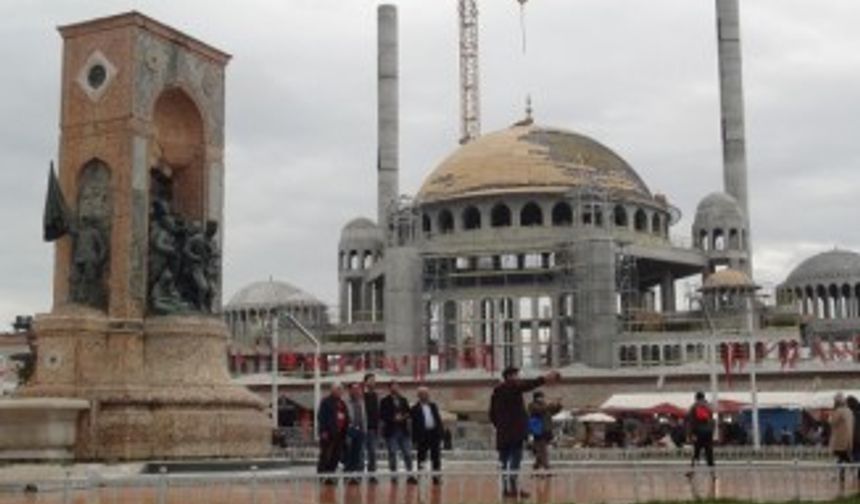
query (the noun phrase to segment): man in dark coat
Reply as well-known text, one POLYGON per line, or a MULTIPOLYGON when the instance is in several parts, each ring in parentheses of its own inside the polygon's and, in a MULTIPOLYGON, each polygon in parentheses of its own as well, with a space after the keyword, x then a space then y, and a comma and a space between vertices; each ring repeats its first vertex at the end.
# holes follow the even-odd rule
MULTIPOLYGON (((319 448, 319 456, 317 470, 319 474, 330 474, 336 472, 338 464, 342 458, 349 420, 347 406, 341 398, 342 392, 342 387, 338 382, 331 386, 330 394, 321 401, 318 410, 319 448)), ((323 481, 327 484, 334 484, 335 480, 329 478, 323 481)))
POLYGON ((528 498, 528 493, 518 490, 516 473, 519 469, 522 457, 524 443, 527 437, 528 416, 523 394, 538 388, 545 384, 557 383, 561 375, 556 371, 551 371, 542 377, 528 380, 519 379, 519 369, 515 367, 508 367, 502 373, 503 381, 494 388, 490 402, 489 417, 496 430, 496 445, 502 470, 511 472, 508 476, 503 476, 503 492, 506 497, 528 498))
MULTIPOLYGON (((382 433, 386 441, 388 453, 389 468, 392 474, 392 483, 396 483, 397 461, 397 451, 401 453, 407 472, 412 473, 412 464, 411 445, 409 431, 410 410, 408 402, 399 392, 398 382, 392 381, 389 387, 390 393, 380 402, 380 420, 382 424, 382 433)), ((418 482, 411 473, 407 480, 411 485, 418 482)))
POLYGON ((372 373, 367 373, 364 378, 364 395, 367 431, 365 439, 366 461, 367 472, 370 473, 369 482, 373 484, 378 482, 373 474, 376 470, 376 458, 380 424, 380 411, 379 398, 375 391, 375 375, 372 373))
MULTIPOLYGON (((411 409, 412 429, 412 436, 417 448, 417 460, 418 470, 421 470, 429 452, 431 460, 432 471, 437 472, 441 470, 440 448, 444 430, 437 406, 434 402, 430 401, 429 390, 425 387, 419 387, 417 391, 418 401, 411 409)), ((434 484, 440 484, 440 478, 437 474, 433 479, 434 484)))
MULTIPOLYGON (((854 416, 852 454, 852 462, 856 464, 860 463, 860 402, 854 395, 849 395, 846 399, 846 404, 854 416)), ((860 467, 858 467, 858 481, 860 481, 860 467)))

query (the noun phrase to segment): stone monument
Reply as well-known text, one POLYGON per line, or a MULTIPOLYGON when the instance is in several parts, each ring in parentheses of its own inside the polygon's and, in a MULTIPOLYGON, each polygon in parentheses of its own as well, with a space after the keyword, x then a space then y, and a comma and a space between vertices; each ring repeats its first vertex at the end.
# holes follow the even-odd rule
POLYGON ((227 328, 218 315, 223 222, 224 74, 229 55, 139 13, 133 12, 61 27, 63 50, 61 129, 58 171, 51 169, 45 211, 45 240, 56 242, 53 311, 36 316, 37 359, 34 377, 20 392, 20 396, 75 398, 89 400, 90 409, 80 417, 74 450, 76 458, 118 460, 161 458, 262 455, 268 452, 270 427, 261 399, 241 387, 232 385, 226 367, 227 328))

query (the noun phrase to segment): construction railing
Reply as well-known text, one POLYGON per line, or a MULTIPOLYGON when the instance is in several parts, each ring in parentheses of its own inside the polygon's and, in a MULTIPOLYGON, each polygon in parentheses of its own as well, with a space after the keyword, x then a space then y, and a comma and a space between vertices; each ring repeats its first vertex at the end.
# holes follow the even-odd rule
POLYGON ((856 491, 858 466, 837 466, 833 464, 792 461, 785 463, 721 463, 714 470, 699 466, 694 473, 684 464, 629 463, 568 465, 548 471, 523 470, 516 480, 517 493, 504 492, 503 480, 515 475, 493 469, 491 465, 454 464, 440 472, 422 472, 413 474, 378 472, 373 482, 368 474, 315 475, 306 467, 293 470, 260 470, 253 467, 246 471, 222 473, 172 474, 166 470, 154 474, 107 478, 97 476, 69 477, 63 480, 26 482, 27 487, 14 488, 7 483, 0 492, 0 503, 23 502, 31 503, 170 504, 222 503, 227 504, 323 503, 328 504, 487 504, 529 502, 550 504, 625 503, 690 500, 702 498, 736 499, 753 502, 821 501, 849 495, 856 491))

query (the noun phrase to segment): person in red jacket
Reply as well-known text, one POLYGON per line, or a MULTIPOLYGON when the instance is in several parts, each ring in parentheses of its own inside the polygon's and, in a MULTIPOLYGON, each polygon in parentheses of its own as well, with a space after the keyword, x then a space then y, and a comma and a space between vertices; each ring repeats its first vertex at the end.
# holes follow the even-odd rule
POLYGON ((519 369, 515 367, 507 367, 502 374, 503 381, 494 388, 490 402, 489 417, 496 430, 496 445, 502 470, 510 473, 503 476, 503 494, 507 497, 527 498, 528 494, 518 489, 517 476, 522 458, 523 446, 528 434, 528 415, 523 395, 546 384, 556 383, 560 377, 558 371, 552 371, 541 377, 526 380, 519 377, 519 369))

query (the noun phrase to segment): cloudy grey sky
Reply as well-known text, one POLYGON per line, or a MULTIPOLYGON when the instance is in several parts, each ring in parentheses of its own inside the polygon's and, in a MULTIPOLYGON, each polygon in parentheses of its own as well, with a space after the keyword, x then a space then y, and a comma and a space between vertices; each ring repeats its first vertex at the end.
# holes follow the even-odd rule
MULTIPOLYGON (((190 1, 142 0, 3 0, 0 4, 0 59, 6 67, 0 83, 0 206, 4 231, 0 259, 0 327, 16 314, 49 311, 53 247, 40 241, 47 162, 57 154, 61 44, 56 25, 136 9, 235 55, 228 69, 225 291, 227 299, 246 283, 271 277, 289 281, 333 304, 336 297, 336 248, 340 227, 353 216, 375 214, 375 0, 190 1)), ((500 129, 521 118, 525 89, 534 95, 537 122, 584 132, 613 148, 635 167, 653 191, 665 193, 686 215, 672 233, 686 238, 697 201, 722 185, 714 9, 713 0, 529 0, 526 14, 529 54, 525 61, 520 54, 519 9, 515 0, 479 0, 483 131, 500 129)), ((860 249, 860 2, 853 0, 741 0, 751 204, 757 279, 766 285, 780 280, 805 256, 834 247, 860 249)), ((414 194, 423 179, 455 146, 459 134, 456 0, 401 0, 401 192, 414 194)))

